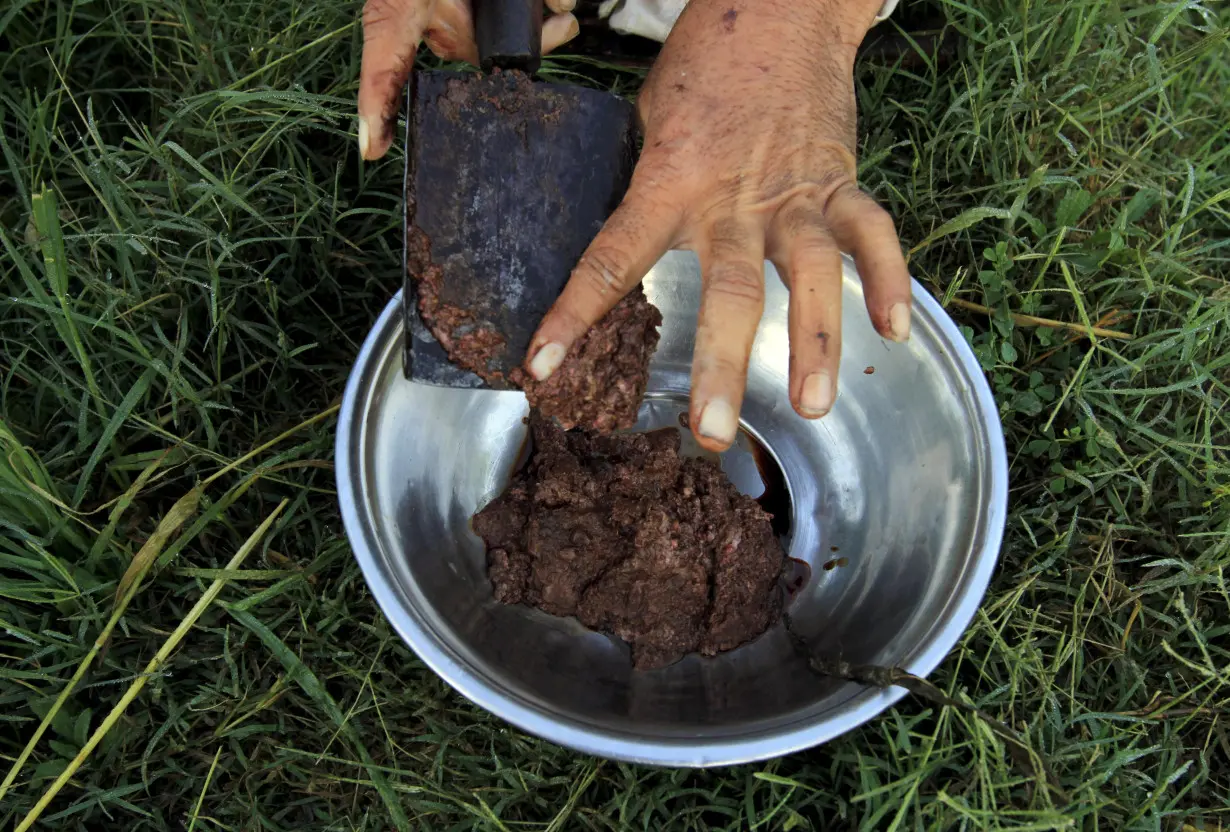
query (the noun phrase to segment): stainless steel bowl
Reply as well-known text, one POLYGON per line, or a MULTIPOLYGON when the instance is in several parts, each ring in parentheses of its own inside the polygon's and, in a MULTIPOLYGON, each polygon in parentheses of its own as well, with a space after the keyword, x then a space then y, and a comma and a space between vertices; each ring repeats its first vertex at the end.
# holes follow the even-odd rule
MULTIPOLYGON (((871 719, 902 696, 902 689, 872 690, 818 676, 797 655, 781 624, 747 646, 715 658, 690 657, 661 671, 632 672, 625 645, 574 622, 495 602, 485 572, 485 548, 469 527, 470 516, 503 488, 524 451, 527 405, 522 394, 442 389, 409 383, 402 377, 402 319, 394 298, 365 341, 346 389, 337 435, 336 470, 344 525, 369 587, 397 631, 427 664, 466 698, 526 731, 581 751, 636 762, 680 766, 724 765, 768 758, 818 745, 871 719)), ((885 342, 870 327, 854 265, 847 262, 844 275, 843 340, 839 398, 829 416, 811 423, 795 415, 787 399, 787 291, 767 264, 766 312, 754 347, 742 419, 748 434, 763 443, 784 476, 792 517, 788 554, 811 565, 810 578, 788 604, 793 628, 817 654, 870 664, 903 666, 920 676, 931 672, 960 638, 982 600, 999 550, 1006 511, 1006 456, 995 404, 973 354, 942 308, 916 285, 911 339, 906 346, 885 342)), ((686 407, 700 280, 695 256, 671 252, 647 276, 646 292, 665 317, 640 427, 671 425, 686 407)), ((762 485, 745 439, 721 460, 735 482, 754 496, 762 485)))

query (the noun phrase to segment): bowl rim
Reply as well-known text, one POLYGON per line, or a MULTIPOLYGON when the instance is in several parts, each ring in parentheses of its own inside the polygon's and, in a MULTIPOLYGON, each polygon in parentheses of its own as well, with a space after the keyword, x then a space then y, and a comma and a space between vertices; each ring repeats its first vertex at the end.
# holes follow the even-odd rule
MULTIPOLYGON (((363 342, 347 381, 338 418, 335 443, 335 471, 338 496, 345 533, 372 595, 398 635, 432 671, 468 700, 527 733, 586 754, 646 765, 700 768, 741 764, 771 759, 821 745, 875 718, 906 695, 905 688, 864 689, 811 723, 795 722, 753 737, 716 737, 710 740, 675 738, 652 739, 608 729, 546 711, 509 691, 494 687, 480 674, 465 666, 401 605, 404 597, 381 566, 376 533, 367 523, 358 486, 359 463, 366 435, 359 408, 373 399, 369 384, 392 345, 388 342, 403 336, 400 289, 390 300, 363 342)), ((981 606, 999 555, 1006 521, 1008 485, 1008 460, 998 409, 980 363, 961 332, 937 300, 912 278, 913 313, 924 316, 940 337, 953 364, 969 388, 983 436, 988 485, 982 518, 982 544, 968 564, 946 610, 943 625, 930 628, 904 669, 926 678, 958 643, 981 606)))

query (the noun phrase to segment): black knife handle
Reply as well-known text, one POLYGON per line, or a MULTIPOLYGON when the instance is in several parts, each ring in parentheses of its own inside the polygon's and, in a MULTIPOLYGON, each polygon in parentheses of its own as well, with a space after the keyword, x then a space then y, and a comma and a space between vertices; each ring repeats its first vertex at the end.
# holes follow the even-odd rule
POLYGON ((488 73, 494 69, 517 69, 532 75, 538 70, 541 59, 541 36, 543 21, 543 0, 473 0, 474 23, 481 68, 488 73))

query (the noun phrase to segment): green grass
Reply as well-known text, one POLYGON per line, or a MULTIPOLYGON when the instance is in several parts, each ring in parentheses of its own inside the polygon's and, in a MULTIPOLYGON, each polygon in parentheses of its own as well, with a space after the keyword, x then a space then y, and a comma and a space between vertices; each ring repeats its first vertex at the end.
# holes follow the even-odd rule
POLYGON ((657 829, 1143 830, 1220 829, 1230 823, 1230 588, 1230 44, 1214 3, 1071 0, 946 5, 962 45, 947 69, 864 66, 860 72, 863 179, 899 219, 914 271, 966 327, 1000 402, 1012 466, 1011 510, 1001 565, 974 627, 932 678, 946 692, 1012 725, 1056 772, 1067 802, 1013 765, 1003 742, 967 713, 912 699, 829 746, 763 765, 702 772, 654 770, 587 758, 521 735, 455 696, 402 645, 378 612, 347 549, 332 491, 332 416, 360 338, 399 282, 399 157, 361 166, 354 149, 352 113, 360 40, 357 5, 243 0, 10 0, 0 12, 0 777, 14 774, 0 801, 0 827, 14 829, 61 777, 35 828, 60 830, 657 829), (1010 312, 1130 332, 1130 341, 1017 324, 1010 312))

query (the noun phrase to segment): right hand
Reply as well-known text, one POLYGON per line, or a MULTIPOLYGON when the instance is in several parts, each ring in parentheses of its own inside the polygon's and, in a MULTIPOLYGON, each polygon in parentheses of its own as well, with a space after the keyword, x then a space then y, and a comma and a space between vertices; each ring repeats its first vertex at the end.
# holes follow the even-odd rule
POLYGON ((853 255, 862 282, 865 305, 876 330, 887 340, 903 343, 910 335, 911 283, 892 217, 857 187, 855 61, 858 47, 882 5, 882 0, 741 0, 736 10, 730 0, 691 0, 670 34, 637 99, 645 129, 644 146, 625 197, 589 247, 531 343, 528 370, 539 381, 551 376, 581 337, 638 284, 666 250, 683 249, 697 253, 703 276, 691 380, 690 426, 699 444, 710 451, 725 451, 736 439, 751 353, 764 308, 764 260, 771 260, 789 289, 789 397, 797 413, 808 420, 823 417, 834 406, 840 362, 843 251, 853 255))
MULTIPOLYGON (((446 60, 462 60, 477 65, 479 61, 469 0, 366 0, 363 10, 363 45, 358 102, 360 155, 367 160, 380 159, 390 147, 401 93, 413 67, 420 40, 424 40, 433 53, 446 60)), ((579 24, 571 12, 576 0, 546 0, 546 5, 554 14, 544 22, 542 30, 542 53, 546 54, 575 37, 579 31, 579 24)))

